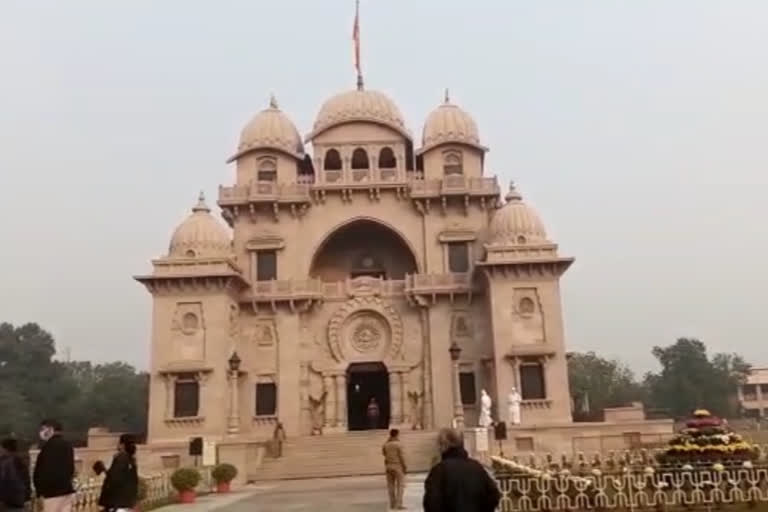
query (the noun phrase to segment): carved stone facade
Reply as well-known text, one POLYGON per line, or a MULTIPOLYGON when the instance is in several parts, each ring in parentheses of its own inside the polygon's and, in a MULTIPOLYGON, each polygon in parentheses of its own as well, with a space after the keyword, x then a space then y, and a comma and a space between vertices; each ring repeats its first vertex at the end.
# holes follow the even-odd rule
POLYGON ((336 95, 324 104, 306 141, 312 143, 313 153, 307 159, 300 134, 274 100, 245 127, 235 156, 235 184, 220 187, 218 203, 229 229, 213 217, 202 198, 174 233, 168 254, 154 262, 154 273, 136 278, 154 295, 149 441, 182 441, 194 435, 268 438, 279 420, 290 437, 367 428, 366 409, 374 400, 382 412, 378 428, 432 429, 451 424, 454 419, 453 383, 460 381, 466 418, 477 418, 480 391, 486 388, 498 405, 515 385, 524 394, 522 424, 558 424, 571 421, 558 279, 572 261, 559 256, 536 213, 525 204, 513 186, 503 202, 496 177, 484 175, 484 152, 475 122, 468 114, 446 99, 426 120, 420 149, 416 147, 396 105, 382 93, 360 89, 336 95), (453 344, 462 350, 455 366, 448 348, 453 344))

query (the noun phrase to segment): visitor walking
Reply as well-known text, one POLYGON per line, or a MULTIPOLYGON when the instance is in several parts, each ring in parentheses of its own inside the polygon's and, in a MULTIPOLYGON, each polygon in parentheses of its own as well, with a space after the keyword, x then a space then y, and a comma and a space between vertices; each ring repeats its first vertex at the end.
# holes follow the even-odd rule
POLYGON ((74 491, 73 482, 75 474, 74 451, 70 443, 61 436, 62 428, 60 423, 54 420, 44 420, 41 425, 39 436, 43 443, 35 463, 33 478, 36 493, 43 501, 43 512, 70 512, 74 501, 74 491))
POLYGON ((501 495, 495 482, 480 463, 470 458, 463 446, 463 439, 461 433, 453 429, 444 429, 440 431, 438 439, 441 452, 441 462, 432 468, 425 482, 425 492, 423 500, 423 512, 493 512, 498 505, 501 495))
POLYGON ((0 511, 7 512, 24 512, 26 503, 31 499, 31 485, 28 467, 19 454, 17 439, 4 439, 0 444, 0 511))
POLYGON ((379 406, 375 398, 371 398, 367 407, 366 414, 368 422, 369 429, 379 429, 380 410, 379 406))
POLYGON ((405 476, 407 469, 402 447, 399 438, 399 429, 391 429, 389 438, 382 447, 382 451, 384 458, 387 483, 389 497, 390 509, 397 510, 405 510, 403 503, 403 496, 405 484, 405 476))
POLYGON ((124 434, 119 437, 118 451, 106 473, 99 500, 99 506, 103 507, 108 512, 127 512, 133 509, 137 503, 139 482, 136 458, 136 446, 133 437, 128 434, 124 434))
POLYGON ((277 423, 273 432, 273 452, 275 457, 278 458, 282 456, 282 452, 283 444, 286 439, 286 434, 283 426, 281 422, 277 422, 277 423))

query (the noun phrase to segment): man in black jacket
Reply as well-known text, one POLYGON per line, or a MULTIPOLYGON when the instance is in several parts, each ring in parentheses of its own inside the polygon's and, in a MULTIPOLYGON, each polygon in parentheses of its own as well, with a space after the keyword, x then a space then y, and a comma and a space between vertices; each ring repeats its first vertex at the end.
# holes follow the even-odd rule
POLYGON ((18 441, 12 438, 2 440, 0 444, 0 510, 7 512, 24 512, 26 503, 31 499, 31 487, 30 476, 28 467, 19 454, 18 441))
POLYGON ((501 495, 495 482, 480 463, 470 458, 464 448, 462 434, 452 429, 442 429, 439 435, 439 443, 442 456, 442 461, 432 468, 426 480, 423 504, 424 512, 494 512, 500 500, 501 495))
POLYGON ((36 494, 43 499, 43 512, 70 512, 74 499, 74 491, 73 482, 75 474, 74 457, 74 451, 70 443, 63 439, 61 435, 62 425, 53 420, 47 420, 41 423, 40 436, 43 444, 35 463, 33 478, 36 494))

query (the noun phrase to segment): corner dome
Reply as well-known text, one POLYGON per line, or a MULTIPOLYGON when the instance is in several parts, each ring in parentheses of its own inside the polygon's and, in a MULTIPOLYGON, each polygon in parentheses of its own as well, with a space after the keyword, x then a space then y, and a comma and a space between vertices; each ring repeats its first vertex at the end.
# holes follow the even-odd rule
POLYGON ((377 91, 358 89, 337 94, 326 101, 322 106, 316 118, 312 131, 304 140, 308 142, 321 133, 329 129, 342 124, 353 122, 367 122, 379 124, 390 128, 398 132, 410 141, 411 136, 407 129, 402 115, 399 109, 389 97, 377 91))
POLYGON ((489 225, 488 246, 502 246, 549 243, 543 223, 536 212, 522 201, 522 197, 511 182, 509 191, 505 198, 507 202, 496 211, 489 225))
POLYGON ((210 214, 210 210, 205 201, 204 196, 201 192, 197 205, 192 208, 192 213, 174 231, 169 247, 169 256, 181 258, 204 257, 229 257, 232 253, 230 234, 225 227, 210 214))
POLYGON ((456 143, 473 147, 481 151, 487 151, 486 147, 481 145, 477 125, 473 118, 465 111, 451 102, 446 91, 445 102, 434 110, 428 115, 423 128, 422 137, 422 148, 417 152, 422 153, 441 145, 451 143, 456 143))
POLYGON ((264 148, 278 150, 300 160, 304 158, 304 147, 299 133, 296 127, 286 115, 280 110, 274 97, 272 97, 268 108, 263 110, 257 114, 246 124, 241 133, 240 140, 236 154, 229 159, 228 163, 251 151, 264 148))

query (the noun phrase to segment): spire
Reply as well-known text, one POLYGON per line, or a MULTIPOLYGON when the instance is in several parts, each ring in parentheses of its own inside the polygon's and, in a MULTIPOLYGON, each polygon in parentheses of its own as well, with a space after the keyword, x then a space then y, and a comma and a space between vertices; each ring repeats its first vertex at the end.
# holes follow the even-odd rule
POLYGON ((447 88, 445 88, 444 95, 444 102, 445 104, 449 104, 450 102, 450 98, 449 89, 447 88))
POLYGON ((356 0, 356 8, 353 29, 353 37, 354 62, 357 73, 357 90, 362 91, 364 87, 360 58, 360 37, 359 14, 359 0, 356 0))
POLYGON ((506 202, 515 201, 521 201, 523 196, 517 191, 513 181, 510 182, 509 190, 505 197, 506 202))
POLYGON ((273 109, 277 109, 279 108, 278 103, 273 93, 271 93, 270 96, 269 104, 269 108, 273 109))
POLYGON ((197 204, 191 210, 196 213, 199 212, 206 212, 206 213, 210 212, 210 208, 207 205, 205 201, 205 196, 202 190, 199 195, 197 204))

